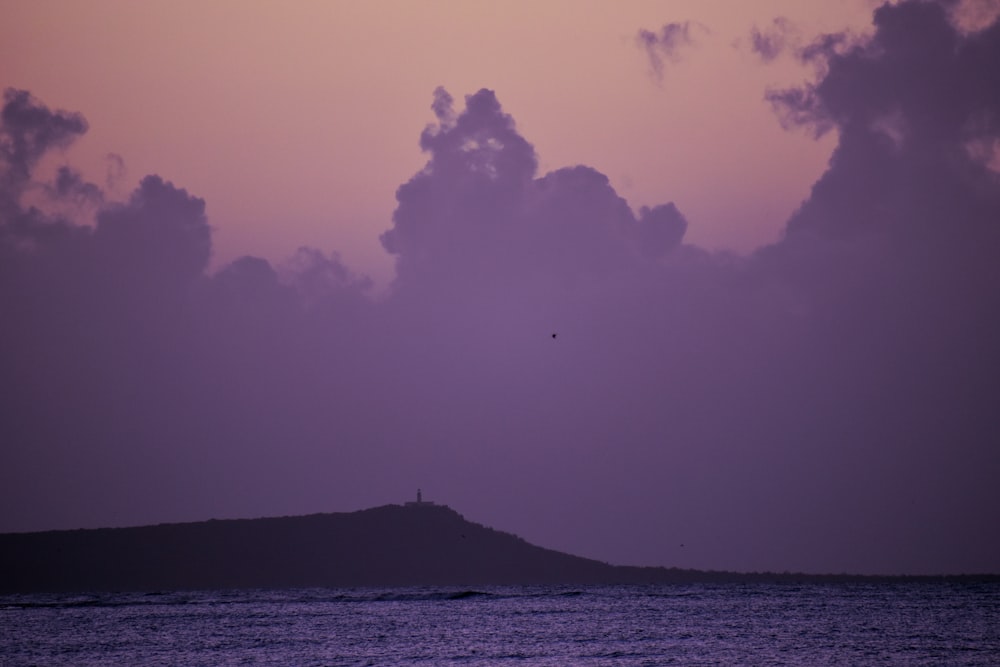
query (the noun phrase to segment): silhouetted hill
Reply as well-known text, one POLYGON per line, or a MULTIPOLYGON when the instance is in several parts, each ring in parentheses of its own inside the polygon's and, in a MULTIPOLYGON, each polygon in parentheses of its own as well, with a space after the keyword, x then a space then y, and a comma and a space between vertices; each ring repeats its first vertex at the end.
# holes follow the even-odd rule
POLYGON ((62 531, 0 535, 0 592, 277 587, 576 582, 581 583, 607 581, 614 569, 606 564, 532 546, 519 538, 472 523, 447 506, 426 504, 405 506, 391 505, 356 512, 245 520, 220 520, 130 528, 62 531))
POLYGON ((356 512, 245 520, 220 520, 130 528, 60 531, 0 535, 0 593, 251 588, 393 586, 418 585, 560 584, 837 579, 802 575, 742 574, 659 568, 619 567, 534 546, 515 536, 472 523, 445 505, 390 505, 356 512))

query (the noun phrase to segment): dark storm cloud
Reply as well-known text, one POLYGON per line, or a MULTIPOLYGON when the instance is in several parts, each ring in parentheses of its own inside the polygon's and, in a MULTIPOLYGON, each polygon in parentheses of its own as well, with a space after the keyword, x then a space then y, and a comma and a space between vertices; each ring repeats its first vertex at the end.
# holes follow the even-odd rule
MULTIPOLYGON (((959 32, 941 4, 905 2, 877 10, 874 35, 862 42, 822 39, 808 53, 824 55, 814 83, 769 95, 791 125, 836 130, 839 142, 828 166, 777 242, 747 257, 711 253, 683 242, 688 222, 673 203, 634 210, 597 169, 577 165, 540 175, 534 149, 489 89, 467 96, 461 109, 443 88, 433 94, 434 123, 420 137, 428 163, 397 191, 397 209, 381 243, 396 258, 397 280, 381 300, 334 254, 305 248, 281 265, 246 256, 208 275, 211 235, 204 202, 157 176, 147 176, 123 203, 101 203, 90 228, 22 206, 23 187, 8 180, 0 225, 0 400, 0 506, 4 529, 116 524, 349 509, 399 500, 421 485, 468 516, 551 546, 613 561, 721 568, 877 572, 995 571, 1000 569, 998 432, 1000 309, 1000 182, 985 149, 998 141, 1000 26, 959 32)), ((72 199, 75 187, 48 186, 72 199)))
POLYGON ((636 36, 636 44, 645 51, 648 58, 651 70, 657 80, 662 80, 665 62, 679 62, 681 58, 681 52, 683 48, 693 45, 692 27, 699 24, 693 24, 689 21, 665 23, 657 32, 646 29, 640 29, 636 36))

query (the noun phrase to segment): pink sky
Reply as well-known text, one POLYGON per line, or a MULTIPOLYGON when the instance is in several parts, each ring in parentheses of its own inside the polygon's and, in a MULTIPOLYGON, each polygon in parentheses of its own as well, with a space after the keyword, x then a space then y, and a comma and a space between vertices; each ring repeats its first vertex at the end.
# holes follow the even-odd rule
POLYGON ((835 137, 815 141, 805 132, 784 132, 763 97, 767 87, 800 84, 811 72, 788 57, 765 66, 748 50, 749 31, 783 15, 797 24, 804 34, 870 27, 871 2, 865 0, 732 2, 703 0, 599 2, 564 1, 485 3, 453 2, 85 2, 41 0, 0 5, 0 50, 4 85, 28 89, 54 107, 84 111, 92 130, 72 150, 72 161, 102 183, 107 152, 122 156, 128 172, 116 191, 123 197, 145 173, 158 173, 209 201, 216 266, 249 252, 280 263, 302 244, 340 252, 349 266, 386 283, 393 266, 376 239, 390 224, 395 189, 425 162, 414 140, 430 119, 431 92, 440 84, 457 97, 491 87, 540 155, 541 172, 582 163, 602 170, 634 208, 672 199, 691 222, 686 239, 705 247, 746 252, 773 240, 826 164, 835 137), (654 30, 672 21, 692 21, 693 40, 657 81, 635 40, 638 29, 654 30))

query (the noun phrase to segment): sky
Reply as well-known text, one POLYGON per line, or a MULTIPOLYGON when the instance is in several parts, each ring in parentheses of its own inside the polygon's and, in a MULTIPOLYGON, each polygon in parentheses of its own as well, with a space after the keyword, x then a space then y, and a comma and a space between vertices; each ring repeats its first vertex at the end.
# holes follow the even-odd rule
POLYGON ((103 184, 108 152, 121 156, 125 169, 115 195, 123 198, 146 173, 162 173, 207 200, 213 228, 213 268, 248 253, 281 261, 303 244, 339 252, 346 261, 384 285, 392 279, 392 262, 377 240, 395 208, 394 191, 426 161, 415 141, 432 116, 429 107, 434 88, 443 86, 459 99, 484 87, 495 90, 535 146, 544 171, 581 163, 599 167, 634 207, 674 198, 694 221, 691 240, 707 247, 745 252, 772 240, 823 168, 834 142, 782 131, 762 95, 767 86, 799 84, 811 71, 791 58, 765 65, 748 55, 749 33, 755 25, 764 30, 776 16, 794 17, 803 31, 822 32, 870 26, 870 13, 863 0, 804 3, 794 0, 758 2, 510 2, 500 7, 485 2, 149 2, 42 2, 1 2, 0 50, 6 87, 26 89, 50 106, 84 112, 91 129, 72 148, 73 165, 103 184), (678 46, 678 59, 657 77, 637 39, 639 30, 657 30, 669 22, 690 23, 690 43, 678 46), (726 182, 727 198, 708 184, 726 182))
POLYGON ((1000 268, 1000 26, 993 0, 773 2, 256 3, 0 2, 0 315, 0 531, 43 530, 354 510, 423 496, 537 544, 614 563, 754 571, 949 573, 1000 571, 1000 416, 1000 268))

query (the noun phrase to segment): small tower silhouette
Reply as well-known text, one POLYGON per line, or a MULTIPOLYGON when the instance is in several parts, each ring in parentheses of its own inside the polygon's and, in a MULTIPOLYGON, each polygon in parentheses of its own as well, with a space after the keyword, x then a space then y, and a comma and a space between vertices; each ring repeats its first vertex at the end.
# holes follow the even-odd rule
POLYGON ((424 501, 422 495, 422 489, 417 489, 416 501, 408 501, 404 504, 409 507, 428 507, 436 505, 431 501, 424 501))

